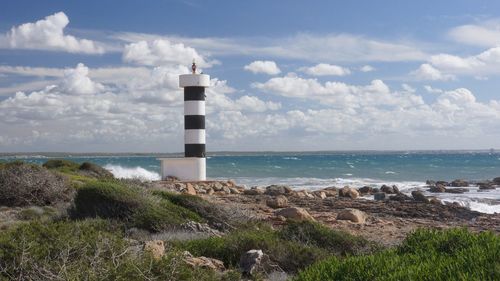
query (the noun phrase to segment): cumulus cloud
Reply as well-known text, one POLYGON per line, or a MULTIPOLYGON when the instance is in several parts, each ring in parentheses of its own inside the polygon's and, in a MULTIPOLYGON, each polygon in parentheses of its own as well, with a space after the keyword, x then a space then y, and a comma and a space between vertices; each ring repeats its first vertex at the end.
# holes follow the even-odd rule
POLYGON ((362 72, 371 72, 376 70, 373 66, 369 65, 365 65, 361 67, 360 70, 362 72))
POLYGON ((426 80, 443 81, 454 80, 456 76, 449 74, 445 74, 441 72, 441 71, 430 64, 425 63, 425 64, 420 65, 420 67, 416 70, 411 72, 410 75, 414 76, 416 79, 421 80, 426 80))
POLYGON ((263 61, 257 60, 259 61, 253 61, 253 62, 249 64, 244 66, 244 69, 253 73, 262 73, 270 75, 275 75, 281 73, 281 71, 277 65, 274 61, 263 61))
POLYGON ((69 19, 64 12, 59 12, 32 23, 25 23, 18 26, 12 27, 10 31, 4 36, 3 41, 6 41, 8 47, 15 49, 31 49, 40 50, 63 51, 73 53, 100 54, 105 52, 104 48, 97 43, 91 40, 77 38, 71 35, 65 35, 64 30, 69 23, 69 19))
POLYGON ((321 63, 314 66, 301 68, 300 70, 310 75, 315 76, 343 76, 351 74, 351 71, 347 68, 336 65, 321 63))
POLYGON ((491 20, 483 22, 476 24, 472 24, 462 25, 451 29, 448 33, 449 37, 457 42, 466 44, 474 46, 487 47, 495 47, 500 45, 500 20, 491 20))
POLYGON ((182 43, 174 43, 166 39, 158 39, 150 41, 141 41, 129 44, 126 45, 123 52, 123 60, 141 65, 156 66, 175 63, 185 65, 189 65, 194 59, 199 67, 209 67, 218 62, 212 61, 208 61, 205 57, 201 55, 192 47, 186 46, 182 43))

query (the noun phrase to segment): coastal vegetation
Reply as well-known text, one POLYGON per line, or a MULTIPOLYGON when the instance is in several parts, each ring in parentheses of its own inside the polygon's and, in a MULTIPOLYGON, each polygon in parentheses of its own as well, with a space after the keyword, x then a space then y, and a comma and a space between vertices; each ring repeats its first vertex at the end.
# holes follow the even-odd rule
MULTIPOLYGON (((500 239, 498 235, 487 231, 477 233, 464 229, 433 230, 423 229, 411 233, 397 246, 389 247, 323 224, 308 217, 302 220, 286 219, 273 224, 256 215, 251 210, 235 205, 218 204, 199 196, 178 193, 138 181, 117 179, 103 168, 91 163, 77 163, 66 160, 52 159, 41 165, 20 162, 0 163, 0 280, 238 280, 242 278, 282 280, 500 280, 500 239), (261 250, 268 264, 255 272, 242 269, 242 256, 252 250, 261 250)), ((252 190, 252 194, 260 194, 259 190, 252 190)))

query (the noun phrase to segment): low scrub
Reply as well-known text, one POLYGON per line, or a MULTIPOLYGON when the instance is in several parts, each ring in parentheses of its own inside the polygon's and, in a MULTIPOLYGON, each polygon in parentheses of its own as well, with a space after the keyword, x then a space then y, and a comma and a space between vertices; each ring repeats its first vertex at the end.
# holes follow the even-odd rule
POLYGON ((344 231, 333 230, 317 222, 305 221, 296 222, 292 221, 282 228, 280 232, 280 237, 283 239, 295 241, 308 245, 313 245, 325 249, 334 254, 339 255, 357 255, 371 252, 379 248, 378 245, 365 239, 362 237, 352 235, 344 231))
POLYGON ((72 176, 80 176, 93 178, 100 179, 113 179, 114 177, 112 173, 98 165, 89 162, 85 162, 81 164, 74 162, 70 160, 62 159, 51 159, 44 163, 43 167, 54 170, 72 176))
POLYGON ((318 247, 314 246, 305 245, 301 243, 280 238, 278 232, 274 231, 268 226, 264 225, 250 229, 240 229, 232 232, 222 237, 214 237, 206 239, 188 241, 175 244, 178 248, 189 251, 195 255, 201 255, 216 258, 222 260, 227 265, 237 266, 241 255, 247 251, 253 249, 260 249, 265 253, 269 255, 271 260, 276 263, 283 269, 288 272, 294 272, 306 267, 314 262, 325 258, 329 255, 327 251, 318 247))
POLYGON ((40 206, 49 205, 54 205, 63 202, 68 202, 72 199, 73 190, 65 177, 59 174, 55 173, 35 164, 19 162, 12 162, 1 165, 0 174, 0 205, 9 206, 23 206, 36 205, 40 206))
POLYGON ((74 200, 74 207, 71 213, 72 217, 78 218, 95 217, 115 219, 123 221, 130 227, 136 227, 152 231, 159 231, 172 228, 188 221, 201 221, 201 218, 195 213, 187 209, 173 203, 168 200, 155 197, 143 190, 124 185, 117 181, 100 181, 89 183, 78 189, 77 193, 74 200))
POLYGON ((444 231, 430 230, 419 230, 409 235, 399 247, 369 255, 348 257, 344 259, 333 257, 313 265, 300 273, 296 279, 301 281, 324 280, 452 280, 500 280, 500 237, 490 232, 472 233, 465 229, 453 229, 444 231))
POLYGON ((196 280, 200 281, 223 280, 238 280, 238 274, 227 274, 219 275, 214 272, 198 268, 194 269, 187 266, 176 252, 170 252, 160 260, 156 260, 146 253, 133 251, 128 240, 124 239, 122 226, 110 223, 103 220, 87 220, 83 221, 63 221, 47 223, 31 222, 9 230, 0 232, 0 279, 5 280, 196 280))

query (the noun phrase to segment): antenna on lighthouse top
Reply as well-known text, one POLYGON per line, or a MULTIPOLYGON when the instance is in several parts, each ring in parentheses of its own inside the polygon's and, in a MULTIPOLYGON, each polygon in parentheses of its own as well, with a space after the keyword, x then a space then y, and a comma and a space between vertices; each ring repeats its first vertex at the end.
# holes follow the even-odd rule
POLYGON ((193 58, 192 68, 191 66, 192 72, 192 74, 196 74, 196 64, 194 59, 193 58))

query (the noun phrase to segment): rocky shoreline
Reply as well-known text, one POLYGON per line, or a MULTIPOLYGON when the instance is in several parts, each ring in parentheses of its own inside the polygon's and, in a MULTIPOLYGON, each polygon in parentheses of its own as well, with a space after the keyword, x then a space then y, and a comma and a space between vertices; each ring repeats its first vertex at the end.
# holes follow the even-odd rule
MULTIPOLYGON (((183 182, 173 179, 168 181, 158 181, 152 183, 152 188, 199 196, 217 204, 224 204, 234 208, 247 210, 256 216, 277 226, 284 224, 287 219, 302 220, 316 220, 337 229, 345 230, 352 234, 360 235, 368 239, 388 246, 397 245, 411 232, 418 228, 429 228, 442 229, 456 227, 465 227, 474 231, 481 231, 490 230, 496 233, 500 233, 500 214, 486 214, 470 210, 455 203, 444 202, 433 196, 426 196, 423 191, 434 193, 442 192, 453 193, 462 193, 470 190, 465 188, 473 184, 463 180, 456 180, 451 182, 437 181, 427 181, 427 186, 424 190, 411 192, 411 196, 400 192, 397 186, 382 185, 378 188, 366 186, 360 188, 344 187, 329 187, 313 191, 301 190, 296 190, 284 185, 272 185, 265 187, 254 187, 248 188, 239 185, 232 181, 183 182)), ((500 177, 495 179, 474 184, 479 190, 500 188, 500 177)))

